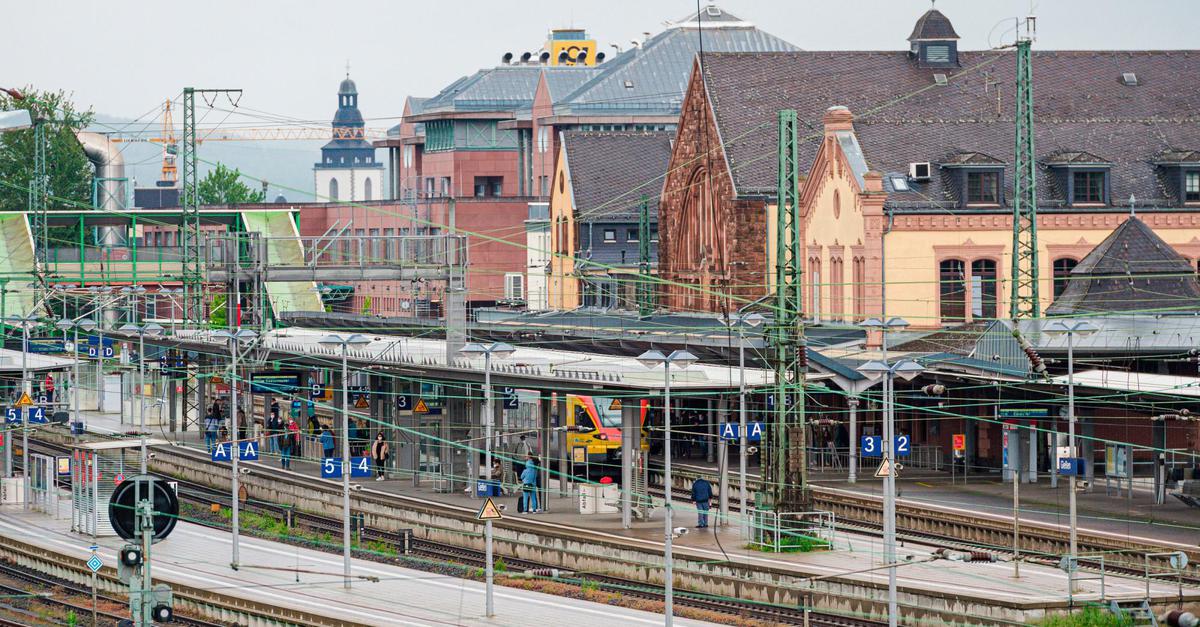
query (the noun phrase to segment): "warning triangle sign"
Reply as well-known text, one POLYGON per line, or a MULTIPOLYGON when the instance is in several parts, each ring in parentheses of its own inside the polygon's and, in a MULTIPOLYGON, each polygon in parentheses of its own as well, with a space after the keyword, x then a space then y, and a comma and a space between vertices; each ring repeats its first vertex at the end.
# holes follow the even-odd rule
POLYGON ((22 393, 20 398, 15 405, 18 407, 26 407, 33 406, 34 402, 28 393, 22 393))
POLYGON ((369 407, 369 403, 365 396, 359 396, 355 402, 355 407, 360 409, 364 409, 369 407))
POLYGON ((417 413, 428 413, 429 411, 428 406, 423 399, 419 399, 414 407, 413 411, 417 413))
POLYGON ((894 472, 889 458, 884 458, 874 476, 878 478, 888 477, 894 472))
POLYGON ((490 497, 486 499, 477 516, 477 520, 497 520, 502 519, 502 515, 499 509, 495 504, 490 497))
POLYGON ((609 407, 609 411, 618 411, 622 409, 622 401, 618 398, 614 398, 611 403, 609 407))

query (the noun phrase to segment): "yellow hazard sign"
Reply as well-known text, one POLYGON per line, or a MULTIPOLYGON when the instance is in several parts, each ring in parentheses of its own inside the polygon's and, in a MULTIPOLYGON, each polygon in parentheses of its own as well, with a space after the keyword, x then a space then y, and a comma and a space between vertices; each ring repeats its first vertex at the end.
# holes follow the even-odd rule
POLYGON ((355 402, 355 407, 360 409, 364 409, 369 407, 369 403, 365 396, 360 395, 355 402))
POLYGON ((417 400, 417 402, 413 410, 416 413, 428 413, 429 409, 423 398, 417 400))
POLYGON ((882 478, 890 476, 893 472, 892 465, 889 459, 884 458, 874 476, 877 478, 882 478))
POLYGON ((502 514, 491 498, 490 497, 486 499, 477 516, 477 520, 497 520, 502 519, 502 514))
POLYGON ((620 411, 622 408, 622 403, 620 399, 614 398, 610 404, 609 409, 611 411, 620 411))
POLYGON ((33 401, 29 394, 23 392, 20 398, 16 403, 16 407, 29 407, 34 405, 33 401))

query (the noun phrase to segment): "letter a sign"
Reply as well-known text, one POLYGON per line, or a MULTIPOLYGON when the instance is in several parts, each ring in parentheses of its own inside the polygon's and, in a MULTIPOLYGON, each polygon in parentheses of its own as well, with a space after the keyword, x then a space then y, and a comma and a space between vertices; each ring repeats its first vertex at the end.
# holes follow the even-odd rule
POLYGON ((257 443, 252 440, 248 440, 240 444, 239 449, 239 459, 242 461, 257 461, 259 458, 257 443))
POLYGON ((218 462, 230 461, 231 457, 230 448, 230 443, 226 442, 220 442, 212 449, 211 456, 211 461, 218 462))

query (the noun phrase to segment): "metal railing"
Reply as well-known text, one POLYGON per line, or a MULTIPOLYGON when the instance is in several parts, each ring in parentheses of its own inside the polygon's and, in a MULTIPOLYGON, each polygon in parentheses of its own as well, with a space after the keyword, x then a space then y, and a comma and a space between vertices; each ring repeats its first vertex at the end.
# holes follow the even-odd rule
MULTIPOLYGON (((822 471, 841 471, 848 469, 849 447, 809 447, 807 454, 809 470, 822 471)), ((897 457, 901 464, 907 468, 917 468, 938 471, 943 469, 944 463, 942 447, 934 445, 912 445, 909 455, 897 457)), ((880 457, 867 457, 861 454, 861 449, 858 449, 857 464, 859 469, 872 468, 879 463, 880 457)))
MULTIPOLYGON (((292 237, 260 237, 254 245, 261 246, 260 258, 273 267, 340 268, 358 268, 388 266, 464 266, 467 260, 467 237, 462 235, 362 236, 340 236, 292 237)), ((244 264, 250 259, 244 248, 248 240, 243 236, 230 234, 210 237, 206 246, 208 267, 228 268, 233 267, 235 250, 240 252, 244 264)))
POLYGON ((834 513, 827 511, 789 512, 779 512, 753 508, 750 513, 749 544, 774 552, 780 552, 791 547, 809 551, 814 548, 832 548, 836 531, 836 522, 834 513))

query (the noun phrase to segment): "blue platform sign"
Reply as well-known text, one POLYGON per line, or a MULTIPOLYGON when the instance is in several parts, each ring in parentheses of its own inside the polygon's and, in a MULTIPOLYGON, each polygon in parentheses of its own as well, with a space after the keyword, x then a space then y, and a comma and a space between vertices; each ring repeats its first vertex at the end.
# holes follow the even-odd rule
POLYGON ((1077 458, 1064 457, 1058 459, 1058 474, 1065 476, 1078 476, 1082 473, 1083 465, 1083 459, 1077 458))
POLYGON ((249 440, 239 443, 239 459, 242 461, 258 461, 259 459, 258 444, 253 440, 249 440))
POLYGON ((514 410, 519 408, 519 397, 515 388, 509 387, 504 387, 501 392, 503 399, 503 409, 510 410, 514 410))
POLYGON ((342 458, 323 458, 321 466, 321 477, 326 479, 341 478, 342 474, 342 458))
MULTIPOLYGON (((861 456, 866 457, 881 457, 883 453, 882 448, 882 436, 861 436, 860 447, 861 456)), ((893 444, 893 454, 897 457, 901 457, 910 455, 910 436, 906 435, 899 435, 894 437, 893 444)))
POLYGON ((370 463, 370 457, 351 457, 351 477, 370 477, 372 473, 370 463))
POLYGON ((413 404, 411 395, 401 393, 396 396, 396 409, 399 411, 411 411, 413 404))
POLYGON ((222 462, 231 461, 231 457, 230 442, 218 442, 211 451, 211 461, 216 462, 222 462))
POLYGON ((7 407, 5 413, 5 421, 10 424, 19 424, 22 422, 19 408, 11 407, 7 407))
MULTIPOLYGON (((739 423, 724 423, 721 425, 720 438, 727 440, 740 440, 740 434, 739 423)), ((747 425, 747 441, 761 441, 763 433, 763 423, 759 422, 749 422, 747 425)))
POLYGON ((28 408, 28 422, 32 423, 43 424, 47 423, 47 418, 45 408, 38 406, 28 408))

